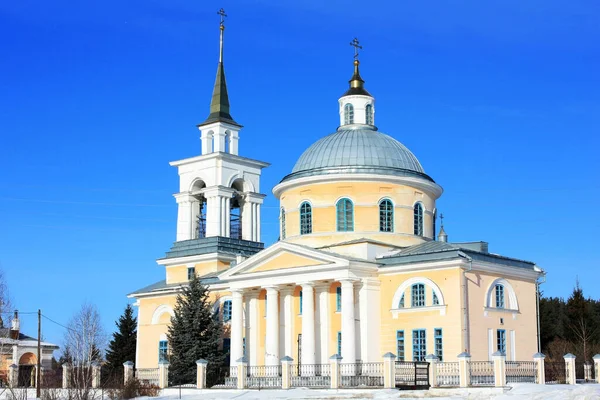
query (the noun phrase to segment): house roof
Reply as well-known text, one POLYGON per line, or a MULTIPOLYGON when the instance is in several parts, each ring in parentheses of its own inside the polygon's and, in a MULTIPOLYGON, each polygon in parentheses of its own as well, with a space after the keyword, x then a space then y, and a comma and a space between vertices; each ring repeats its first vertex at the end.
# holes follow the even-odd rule
MULTIPOLYGON (((29 336, 20 332, 17 340, 10 338, 10 328, 0 328, 0 344, 14 345, 15 344, 23 346, 37 346, 37 338, 29 336)), ((41 341, 41 346, 44 347, 58 350, 59 346, 55 344, 43 341, 41 341)))

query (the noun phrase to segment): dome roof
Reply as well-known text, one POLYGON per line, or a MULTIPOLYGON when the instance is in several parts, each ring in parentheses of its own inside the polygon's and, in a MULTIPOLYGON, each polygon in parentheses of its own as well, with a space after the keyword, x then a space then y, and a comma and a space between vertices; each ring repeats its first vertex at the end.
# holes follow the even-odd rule
POLYGON ((322 138, 309 147, 300 157, 293 168, 292 173, 286 176, 282 181, 308 176, 333 174, 364 173, 404 176, 417 176, 433 182, 431 178, 427 176, 417 158, 402 144, 393 138, 369 126, 344 126, 334 133, 322 138))

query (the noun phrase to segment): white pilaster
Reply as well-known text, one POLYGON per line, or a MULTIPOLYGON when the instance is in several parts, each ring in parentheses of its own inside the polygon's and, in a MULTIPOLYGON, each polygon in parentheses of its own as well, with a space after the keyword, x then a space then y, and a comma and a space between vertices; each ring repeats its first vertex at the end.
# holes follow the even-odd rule
POLYGON ((252 228, 253 214, 252 216, 253 210, 253 203, 246 197, 242 206, 242 239, 252 241, 252 228))
POLYGON ((193 197, 188 193, 179 193, 175 195, 176 201, 178 205, 178 209, 177 230, 176 241, 188 240, 193 238, 192 233, 192 226, 193 222, 192 217, 192 205, 193 197))
POLYGON ((317 338, 316 359, 318 363, 325 364, 329 363, 329 356, 330 352, 329 349, 330 327, 329 320, 330 316, 329 309, 329 290, 331 285, 330 283, 315 285, 317 303, 316 312, 317 330, 316 328, 317 338))
POLYGON ((352 280, 340 280, 342 289, 341 290, 341 303, 342 341, 342 358, 344 363, 356 363, 355 340, 355 327, 354 304, 354 284, 352 280))
POLYGON ((315 354, 315 319, 314 292, 313 283, 302 283, 302 342, 301 363, 307 365, 314 364, 316 363, 315 354))
POLYGON ((237 131, 232 131, 230 135, 230 153, 236 155, 238 155, 239 143, 239 136, 237 131))
POLYGON ((243 357, 243 304, 243 296, 241 290, 232 290, 232 301, 231 324, 231 330, 230 334, 231 340, 230 357, 231 361, 231 365, 235 365, 235 361, 243 357))
POLYGON ((256 207, 257 207, 256 216, 256 236, 255 241, 260 242, 261 240, 261 204, 257 204, 256 207))
POLYGON ((206 223, 207 221, 206 236, 208 237, 221 236, 221 216, 222 216, 220 208, 220 197, 216 195, 207 196, 207 210, 206 223))
POLYGON ((381 324, 381 317, 379 312, 373 312, 380 309, 380 282, 376 279, 364 278, 360 287, 358 303, 360 316, 360 336, 361 360, 364 362, 377 362, 379 359, 379 337, 380 339, 379 331, 381 324))
POLYGON ((246 297, 248 298, 247 313, 247 324, 249 325, 248 334, 246 338, 246 352, 249 365, 258 365, 258 353, 259 323, 258 292, 250 292, 246 297))
POLYGON ((279 365, 280 361, 279 352, 279 318, 278 289, 275 287, 267 287, 266 304, 267 311, 266 326, 266 344, 265 365, 279 365))

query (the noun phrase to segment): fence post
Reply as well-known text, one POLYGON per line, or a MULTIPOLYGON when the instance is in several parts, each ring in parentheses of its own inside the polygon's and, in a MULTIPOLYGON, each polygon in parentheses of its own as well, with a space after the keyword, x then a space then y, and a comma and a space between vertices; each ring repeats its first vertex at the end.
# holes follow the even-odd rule
POLYGON ((95 361, 91 363, 92 371, 92 388, 99 388, 101 385, 101 365, 99 362, 95 361))
POLYGON ((290 378, 291 378, 290 369, 293 359, 292 358, 288 356, 284 356, 281 360, 282 382, 282 389, 290 389, 291 385, 290 378))
POLYGON ((248 364, 246 357, 242 357, 237 360, 236 359, 237 365, 237 388, 240 389, 245 389, 246 385, 246 380, 248 364))
MULTIPOLYGON (((124 383, 125 385, 129 382, 134 378, 134 364, 132 361, 128 361, 123 364, 124 368, 124 383)), ((63 377, 64 379, 64 374, 63 377)))
POLYGON ((492 358, 494 366, 494 370, 495 384, 496 387, 502 387, 506 386, 506 354, 500 351, 497 351, 492 354, 492 358))
POLYGON ((9 366, 9 374, 8 378, 9 382, 9 388, 13 388, 17 387, 18 383, 18 365, 14 364, 13 364, 9 366))
POLYGON ((534 354, 533 357, 534 362, 536 362, 537 375, 537 382, 535 383, 541 384, 545 384, 545 368, 544 363, 545 355, 541 353, 537 352, 539 353, 534 354))
POLYGON ((384 365, 384 389, 390 389, 395 388, 395 368, 394 366, 396 358, 396 355, 390 352, 383 355, 384 365))
POLYGON ((575 362, 576 356, 570 353, 564 355, 566 374, 566 380, 567 384, 576 384, 575 367, 575 362))
POLYGON ((459 363, 460 385, 460 387, 468 387, 470 383, 470 380, 468 364, 471 359, 470 353, 464 352, 457 356, 459 363))
POLYGON ((596 383, 600 383, 600 354, 596 354, 593 358, 595 370, 595 377, 596 383))
POLYGON ((425 362, 426 360, 429 364, 429 378, 430 386, 433 387, 437 387, 437 363, 439 360, 439 358, 433 354, 430 354, 425 357, 425 362))
POLYGON ((196 361, 197 367, 197 388, 200 389, 205 389, 206 387, 206 374, 208 361, 203 359, 200 359, 196 361))
POLYGON ((62 383, 62 388, 64 389, 68 389, 71 385, 71 376, 72 368, 71 364, 67 363, 66 363, 62 366, 63 370, 62 383))
POLYGON ((340 365, 342 358, 339 354, 334 354, 329 358, 330 366, 330 389, 339 389, 340 385, 340 365))
POLYGON ((168 374, 169 366, 170 366, 169 362, 165 360, 161 360, 159 363, 159 388, 162 389, 167 388, 169 387, 168 380, 168 374))

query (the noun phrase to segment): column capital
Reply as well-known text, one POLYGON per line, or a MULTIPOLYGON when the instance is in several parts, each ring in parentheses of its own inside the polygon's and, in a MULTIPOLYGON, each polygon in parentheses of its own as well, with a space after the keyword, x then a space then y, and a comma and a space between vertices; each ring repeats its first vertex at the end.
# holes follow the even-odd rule
POLYGON ((196 200, 194 196, 189 192, 180 192, 182 193, 177 193, 173 195, 176 200, 176 204, 181 204, 190 203, 196 200))
POLYGON ((265 289, 267 293, 267 294, 272 293, 270 294, 279 293, 280 289, 281 289, 279 286, 275 285, 271 285, 267 286, 263 286, 263 289, 265 289))
POLYGON ((279 290, 280 294, 285 295, 293 294, 295 287, 293 286, 283 286, 279 288, 279 290))
POLYGON ((304 282, 298 283, 298 286, 301 286, 303 290, 306 288, 313 288, 313 290, 315 286, 315 282, 313 281, 306 281, 304 282))
POLYGON ((342 287, 346 286, 347 287, 354 287, 354 284, 359 280, 352 278, 340 278, 342 279, 337 279, 336 281, 341 283, 342 287))
POLYGON ((323 291, 321 290, 329 290, 332 284, 332 282, 317 282, 313 284, 315 290, 323 291))
POLYGON ((234 289, 230 289, 232 298, 235 297, 243 297, 244 295, 245 294, 243 289, 236 288, 234 289))

